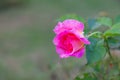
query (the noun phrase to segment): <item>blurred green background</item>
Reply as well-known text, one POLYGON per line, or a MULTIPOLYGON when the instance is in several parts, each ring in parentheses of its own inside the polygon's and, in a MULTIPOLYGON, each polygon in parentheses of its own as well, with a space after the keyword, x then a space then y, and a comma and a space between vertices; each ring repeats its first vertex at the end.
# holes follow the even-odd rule
POLYGON ((86 58, 78 59, 72 58, 60 60, 57 54, 56 54, 54 45, 52 44, 52 40, 54 36, 53 29, 56 24, 56 19, 64 15, 74 13, 83 17, 86 19, 98 16, 99 15, 108 15, 112 17, 116 17, 115 16, 120 14, 120 0, 0 0, 0 80, 73 80, 73 79, 78 73, 82 67, 86 62, 86 58))

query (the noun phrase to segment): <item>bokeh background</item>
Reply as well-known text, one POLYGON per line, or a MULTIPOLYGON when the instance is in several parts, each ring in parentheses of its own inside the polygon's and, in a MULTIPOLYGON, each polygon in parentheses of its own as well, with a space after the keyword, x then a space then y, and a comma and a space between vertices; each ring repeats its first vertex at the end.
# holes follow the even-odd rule
POLYGON ((83 66, 86 62, 86 58, 78 59, 72 58, 60 60, 57 54, 56 54, 54 45, 52 44, 52 40, 54 36, 53 29, 56 24, 56 19, 57 19, 62 16, 68 14, 76 14, 81 16, 85 18, 86 19, 98 16, 99 15, 108 15, 112 17, 114 17, 120 14, 120 0, 0 0, 0 80, 73 80, 74 78, 83 67, 83 66))

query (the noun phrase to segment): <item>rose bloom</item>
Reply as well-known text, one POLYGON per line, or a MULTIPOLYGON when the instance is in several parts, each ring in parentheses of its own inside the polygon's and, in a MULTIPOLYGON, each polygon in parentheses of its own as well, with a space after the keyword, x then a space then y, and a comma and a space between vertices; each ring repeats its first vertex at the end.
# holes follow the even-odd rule
POLYGON ((53 31, 54 31, 56 35, 53 40, 53 42, 56 47, 56 52, 59 54, 60 58, 67 58, 72 56, 73 57, 80 58, 84 55, 85 51, 85 44, 90 44, 90 42, 86 39, 88 38, 85 38, 83 30, 84 30, 84 24, 82 22, 72 19, 68 19, 66 20, 62 21, 64 22, 58 22, 58 23, 55 27, 53 31))

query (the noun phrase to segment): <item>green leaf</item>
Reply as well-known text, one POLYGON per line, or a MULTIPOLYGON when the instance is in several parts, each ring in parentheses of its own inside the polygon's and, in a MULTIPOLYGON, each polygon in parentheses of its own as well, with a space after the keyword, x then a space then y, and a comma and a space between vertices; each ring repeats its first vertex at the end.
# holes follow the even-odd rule
POLYGON ((88 19, 87 23, 88 21, 88 26, 89 30, 94 31, 102 31, 103 32, 107 29, 112 26, 112 19, 108 17, 99 17, 95 19, 94 18, 92 19, 88 19))
POLYGON ((113 36, 115 37, 110 37, 109 36, 108 41, 110 48, 112 48, 116 49, 120 47, 120 36, 113 36))
POLYGON ((105 26, 111 27, 112 25, 112 19, 108 17, 99 17, 97 20, 98 23, 105 26))
POLYGON ((88 28, 91 30, 97 29, 97 28, 101 27, 101 24, 97 22, 97 20, 93 18, 94 19, 88 19, 88 28))
POLYGON ((56 20, 59 21, 63 21, 67 19, 75 19, 80 21, 84 23, 85 25, 85 20, 81 17, 74 14, 70 14, 63 16, 56 20))
POLYGON ((120 23, 116 23, 118 24, 113 25, 111 29, 107 30, 104 34, 104 36, 115 36, 120 35, 120 23))
POLYGON ((93 73, 84 73, 83 78, 81 78, 78 76, 73 80, 97 80, 97 79, 94 75, 93 73))
POLYGON ((96 23, 96 19, 92 18, 94 19, 88 19, 87 23, 88 23, 89 28, 92 29, 92 28, 96 23))
POLYGON ((89 40, 91 43, 91 44, 86 46, 86 54, 87 62, 88 64, 92 64, 99 61, 103 59, 106 53, 106 50, 104 46, 104 41, 98 38, 90 37, 89 40))

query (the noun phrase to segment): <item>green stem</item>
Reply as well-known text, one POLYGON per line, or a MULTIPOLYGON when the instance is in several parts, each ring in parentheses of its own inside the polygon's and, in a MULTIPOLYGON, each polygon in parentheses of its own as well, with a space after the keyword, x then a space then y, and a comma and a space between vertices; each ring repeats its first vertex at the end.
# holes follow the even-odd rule
POLYGON ((113 58, 111 54, 110 49, 107 38, 105 36, 104 41, 105 39, 106 48, 111 59, 113 60, 113 58))
POLYGON ((101 34, 101 32, 97 31, 98 32, 94 32, 88 35, 87 38, 88 38, 95 34, 101 34))

